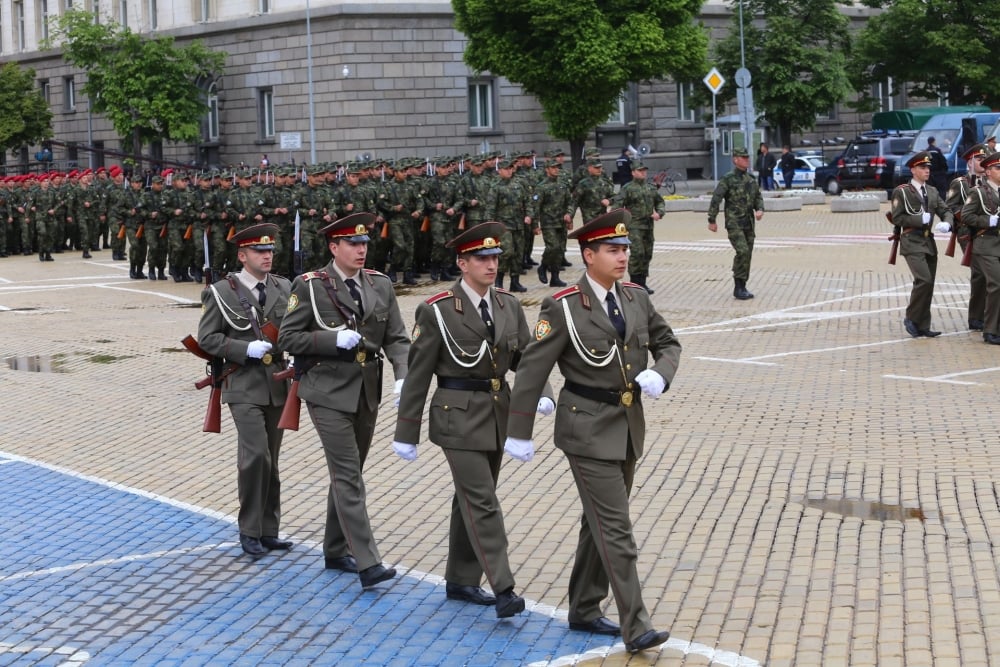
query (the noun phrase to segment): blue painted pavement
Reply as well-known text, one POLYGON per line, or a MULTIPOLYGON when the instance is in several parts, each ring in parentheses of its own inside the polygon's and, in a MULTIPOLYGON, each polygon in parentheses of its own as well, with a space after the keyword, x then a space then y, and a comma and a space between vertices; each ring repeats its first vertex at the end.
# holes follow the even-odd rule
POLYGON ((23 460, 0 456, 0 530, 0 665, 225 665, 229 664, 318 665, 521 665, 608 647, 607 638, 567 631, 566 623, 547 614, 526 612, 512 619, 496 620, 493 608, 447 601, 441 586, 410 574, 363 592, 356 575, 324 570, 320 552, 298 544, 291 552, 254 561, 242 555, 232 520, 23 460))

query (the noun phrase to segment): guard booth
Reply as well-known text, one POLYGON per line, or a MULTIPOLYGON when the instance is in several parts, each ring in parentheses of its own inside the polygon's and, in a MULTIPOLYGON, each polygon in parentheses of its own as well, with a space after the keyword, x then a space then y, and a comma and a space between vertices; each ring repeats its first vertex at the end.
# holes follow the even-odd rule
MULTIPOLYGON (((744 134, 741 128, 739 115, 734 115, 717 117, 716 125, 718 129, 719 139, 718 149, 716 156, 715 172, 720 178, 733 169, 732 154, 733 148, 741 148, 746 145, 750 158, 750 170, 753 171, 756 158, 757 148, 761 142, 766 141, 766 135, 765 128, 757 127, 754 132, 748 145, 745 141, 744 134)), ((710 151, 712 127, 706 127, 705 129, 710 151)), ((713 173, 710 157, 709 169, 704 173, 709 174, 713 173)))

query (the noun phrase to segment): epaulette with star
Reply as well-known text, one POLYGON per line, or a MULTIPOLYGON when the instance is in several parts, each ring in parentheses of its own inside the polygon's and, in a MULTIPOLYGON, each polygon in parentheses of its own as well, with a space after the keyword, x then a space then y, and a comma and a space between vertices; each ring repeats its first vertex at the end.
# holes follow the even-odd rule
POLYGON ((574 285, 553 294, 552 298, 556 300, 560 300, 571 295, 578 293, 580 289, 578 285, 574 285))
POLYGON ((426 304, 431 305, 445 299, 453 296, 453 292, 451 290, 447 290, 429 297, 425 302, 426 304))
POLYGON ((372 269, 365 268, 364 271, 367 275, 379 276, 388 279, 390 278, 385 274, 376 270, 372 269))
POLYGON ((622 281, 620 284, 624 287, 628 287, 636 289, 640 289, 645 290, 643 286, 633 282, 627 281, 622 281))

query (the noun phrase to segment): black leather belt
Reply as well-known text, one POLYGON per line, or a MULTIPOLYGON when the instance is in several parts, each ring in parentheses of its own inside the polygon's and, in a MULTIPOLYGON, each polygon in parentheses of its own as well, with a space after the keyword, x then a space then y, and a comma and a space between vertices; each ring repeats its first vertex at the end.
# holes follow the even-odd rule
POLYGON ((465 378, 443 377, 439 376, 437 380, 438 387, 448 389, 467 391, 481 391, 485 392, 498 391, 504 386, 505 382, 499 378, 489 379, 475 379, 465 378))
POLYGON ((933 238, 934 235, 929 226, 925 226, 923 227, 911 227, 903 229, 903 234, 916 233, 926 238, 933 238))
POLYGON ((582 397, 612 405, 624 405, 627 407, 632 404, 634 396, 632 391, 606 390, 587 386, 568 381, 566 381, 563 387, 567 390, 582 397))
POLYGON ((996 227, 992 227, 994 228, 989 228, 980 230, 977 234, 977 236, 1000 236, 1000 228, 996 227))

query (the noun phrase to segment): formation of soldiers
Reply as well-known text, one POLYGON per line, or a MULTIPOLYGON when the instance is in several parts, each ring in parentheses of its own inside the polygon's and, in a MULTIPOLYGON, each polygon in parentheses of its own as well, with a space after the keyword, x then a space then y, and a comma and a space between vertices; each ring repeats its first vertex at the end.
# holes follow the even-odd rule
MULTIPOLYGON (((4 178, 0 214, 7 222, 6 234, 0 235, 0 256, 37 253, 40 261, 52 261, 52 254, 78 249, 88 259, 93 251, 111 248, 114 260, 130 261, 130 277, 137 279, 210 282, 240 267, 229 238, 250 226, 263 223, 277 224, 280 231, 275 247, 273 272, 289 278, 324 265, 331 257, 319 229, 340 217, 360 212, 375 214, 367 267, 387 274, 394 283, 415 284, 417 275, 427 273, 432 281, 456 278, 455 254, 446 244, 463 230, 485 221, 501 221, 506 229, 496 286, 523 293, 521 278, 533 266, 542 284, 564 286, 560 273, 570 265, 565 256, 567 234, 577 210, 589 221, 616 203, 612 181, 604 173, 598 149, 587 149, 585 163, 573 175, 564 166, 565 154, 560 150, 547 151, 543 160, 530 151, 504 158, 500 153, 428 159, 418 158, 291 167, 190 172, 168 169, 153 177, 131 179, 118 167, 4 178), (545 243, 540 265, 531 258, 536 235, 545 243)), ((635 220, 648 219, 650 212, 632 211, 635 220)))

